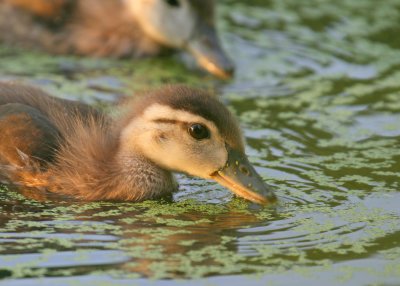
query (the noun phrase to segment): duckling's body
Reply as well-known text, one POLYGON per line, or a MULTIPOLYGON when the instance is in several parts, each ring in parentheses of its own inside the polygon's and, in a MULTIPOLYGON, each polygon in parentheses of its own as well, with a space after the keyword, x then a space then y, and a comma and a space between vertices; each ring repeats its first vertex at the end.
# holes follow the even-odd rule
POLYGON ((0 161, 5 166, 12 166, 17 167, 16 171, 6 172, 10 177, 11 181, 30 187, 42 189, 83 200, 103 200, 136 201, 163 196, 177 189, 177 185, 171 173, 157 167, 139 154, 132 153, 129 157, 129 164, 118 154, 119 142, 119 136, 122 126, 114 123, 110 117, 86 105, 75 102, 58 99, 50 96, 38 89, 20 85, 0 84, 0 126, 1 130, 0 161))
POLYGON ((37 0, 2 0, 0 4, 0 41, 29 48, 38 48, 51 52, 61 54, 73 54, 106 57, 136 57, 157 55, 169 48, 185 49, 192 53, 203 67, 210 72, 222 77, 228 77, 233 72, 233 65, 221 48, 214 28, 213 9, 214 4, 212 0, 202 1, 201 5, 194 0, 178 0, 174 1, 160 0, 37 0))
POLYGON ((37 88, 7 83, 0 83, 0 125, 1 131, 0 152, 0 178, 5 182, 46 191, 81 200, 103 200, 138 201, 164 196, 176 190, 177 186, 171 171, 184 172, 206 178, 212 178, 248 199, 260 203, 273 200, 275 196, 266 187, 244 157, 244 149, 240 130, 228 110, 213 97, 201 91, 180 86, 164 88, 127 103, 121 108, 119 117, 112 118, 84 104, 53 98, 37 88), (247 190, 239 186, 245 177, 249 177, 257 190, 245 186, 247 190), (242 177, 238 178, 236 172, 242 172, 242 177), (21 137, 21 133, 26 133, 27 137, 21 137))

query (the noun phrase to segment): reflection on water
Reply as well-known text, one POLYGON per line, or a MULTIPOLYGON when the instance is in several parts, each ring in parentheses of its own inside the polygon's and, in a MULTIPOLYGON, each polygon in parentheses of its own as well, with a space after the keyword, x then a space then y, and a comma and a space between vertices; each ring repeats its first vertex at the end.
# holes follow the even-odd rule
POLYGON ((192 85, 218 89, 223 99, 240 118, 248 143, 247 150, 259 173, 276 189, 280 202, 275 208, 263 209, 234 198, 230 193, 214 183, 179 175, 181 191, 174 195, 174 202, 147 202, 139 204, 90 203, 72 204, 60 202, 43 203, 25 198, 3 188, 0 192, 0 275, 7 284, 75 283, 94 284, 99 281, 106 284, 179 285, 186 281, 147 279, 170 278, 191 278, 193 286, 205 283, 243 285, 289 285, 294 283, 309 285, 367 285, 371 284, 396 285, 400 279, 400 230, 399 223, 400 185, 400 72, 400 46, 394 32, 400 31, 399 1, 392 0, 378 6, 372 1, 247 1, 224 0, 219 7, 224 41, 237 63, 237 74, 233 81, 221 84, 208 75, 189 74, 184 67, 169 59, 154 59, 137 62, 52 57, 15 51, 0 46, 0 78, 22 80, 42 85, 56 95, 103 105, 133 91, 168 82, 184 82, 192 85))

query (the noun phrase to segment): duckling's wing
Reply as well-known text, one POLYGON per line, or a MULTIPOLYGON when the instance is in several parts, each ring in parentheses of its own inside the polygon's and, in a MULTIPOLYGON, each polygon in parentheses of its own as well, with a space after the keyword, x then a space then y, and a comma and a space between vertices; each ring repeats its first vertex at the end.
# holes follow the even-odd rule
POLYGON ((9 103, 0 105, 0 164, 3 166, 13 166, 17 168, 23 167, 27 167, 32 164, 39 167, 44 166, 53 159, 54 154, 57 149, 59 134, 57 129, 44 114, 37 109, 30 106, 19 103, 9 103))
POLYGON ((58 18, 64 14, 66 10, 67 12, 71 6, 72 7, 74 0, 5 0, 6 3, 15 7, 23 9, 34 15, 38 17, 42 17, 46 19, 54 19, 58 18))

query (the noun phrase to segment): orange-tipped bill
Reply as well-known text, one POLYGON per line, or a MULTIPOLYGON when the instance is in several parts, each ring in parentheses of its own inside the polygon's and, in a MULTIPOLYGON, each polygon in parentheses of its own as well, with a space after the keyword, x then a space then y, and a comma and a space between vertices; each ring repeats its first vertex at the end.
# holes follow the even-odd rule
POLYGON ((258 204, 267 205, 276 202, 277 198, 273 191, 263 181, 254 168, 250 163, 245 155, 235 150, 228 148, 228 160, 225 167, 213 173, 211 177, 220 184, 230 190, 238 196, 258 204))
POLYGON ((218 77, 223 79, 227 79, 231 78, 234 72, 234 65, 222 48, 216 33, 214 27, 205 24, 198 26, 198 32, 187 44, 187 49, 196 59, 200 66, 206 70, 210 73, 218 77))

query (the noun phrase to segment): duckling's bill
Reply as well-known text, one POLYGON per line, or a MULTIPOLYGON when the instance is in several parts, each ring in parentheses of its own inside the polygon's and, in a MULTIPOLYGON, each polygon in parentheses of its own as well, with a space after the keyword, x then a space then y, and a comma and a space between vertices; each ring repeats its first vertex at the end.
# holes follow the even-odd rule
POLYGON ((271 204, 277 201, 276 196, 269 186, 264 183, 262 179, 248 160, 246 156, 235 150, 228 148, 228 159, 225 167, 211 174, 211 178, 218 182, 220 184, 229 189, 238 196, 258 204, 265 205, 271 204))
POLYGON ((223 79, 227 79, 231 78, 234 72, 234 65, 223 49, 219 41, 216 30, 211 26, 206 24, 202 24, 198 29, 197 33, 187 44, 187 49, 196 59, 200 66, 212 74, 218 77, 223 79))

